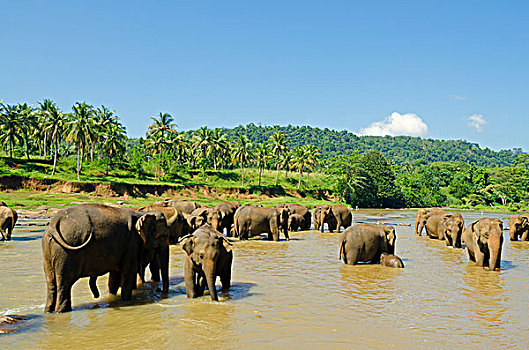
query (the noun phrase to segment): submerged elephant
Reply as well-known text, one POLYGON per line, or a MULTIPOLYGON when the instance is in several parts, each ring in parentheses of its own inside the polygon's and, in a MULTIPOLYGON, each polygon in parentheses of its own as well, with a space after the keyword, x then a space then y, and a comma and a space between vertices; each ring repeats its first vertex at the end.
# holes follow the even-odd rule
POLYGON ((219 230, 222 234, 226 229, 226 235, 231 237, 231 232, 234 221, 234 215, 236 211, 241 205, 237 202, 224 202, 217 204, 214 208, 218 210, 221 214, 221 219, 220 223, 219 230))
POLYGON ((202 296, 207 285, 212 300, 218 301, 218 298, 215 284, 217 276, 219 276, 222 284, 222 290, 226 290, 230 288, 233 256, 232 246, 225 237, 211 226, 207 224, 200 228, 191 235, 184 237, 181 242, 182 249, 186 252, 184 276, 185 280, 186 292, 188 298, 194 298, 202 296))
MULTIPOLYGON (((108 286, 110 294, 116 294, 120 286, 122 300, 131 300, 132 291, 136 286, 136 275, 138 271, 141 256, 152 247, 162 246, 161 241, 167 240, 167 226, 165 216, 160 212, 152 212, 146 213, 126 208, 119 208, 98 204, 82 204, 59 211, 51 220, 42 238, 43 259, 44 269, 47 285, 47 298, 44 312, 71 312, 71 288, 76 281, 83 277, 95 277, 109 273, 108 286)), ((168 285, 168 262, 169 258, 167 249, 167 256, 162 257, 161 267, 164 290, 168 285)))
POLYGON ((363 224, 359 224, 345 229, 341 235, 339 241, 339 258, 343 260, 346 264, 354 265, 360 262, 379 263, 381 254, 383 253, 394 254, 396 238, 395 229, 391 226, 385 225, 363 224))
POLYGON ((4 240, 8 241, 11 240, 12 233, 16 223, 18 216, 17 212, 13 209, 6 206, 0 206, 0 241, 4 240))
POLYGON ((291 214, 288 219, 288 230, 291 231, 298 231, 300 228, 302 231, 305 226, 305 217, 299 214, 291 214))
POLYGON ((464 228, 464 221, 462 215, 459 213, 448 213, 437 213, 430 216, 426 222, 426 232, 429 238, 436 239, 445 240, 447 246, 451 246, 455 248, 461 248, 461 238, 464 228))
POLYGON ((342 205, 322 205, 320 213, 320 228, 321 232, 324 232, 324 224, 327 223, 330 232, 334 232, 334 226, 339 234, 342 226, 345 229, 351 226, 352 222, 352 215, 350 211, 346 206, 342 205))
POLYGON ((380 259, 380 265, 396 268, 404 268, 404 265, 401 259, 397 256, 393 254, 384 253, 381 254, 380 259))
POLYGON ((466 244, 469 257, 469 260, 474 262, 479 266, 485 267, 488 266, 491 271, 500 269, 501 258, 503 239, 503 224, 500 219, 483 218, 470 224, 465 231, 463 236, 463 240, 466 244))
POLYGON ((422 230, 426 223, 429 217, 436 214, 446 213, 443 209, 437 208, 422 208, 420 209, 419 209, 416 216, 415 227, 415 234, 419 235, 420 237, 422 234, 422 230))
POLYGON ((191 214, 193 210, 202 207, 201 205, 195 202, 191 201, 185 201, 169 200, 164 202, 164 205, 167 206, 173 207, 177 209, 182 213, 191 214))
POLYGON ((310 229, 311 222, 312 218, 312 215, 308 208, 302 205, 293 203, 294 204, 282 204, 277 206, 277 208, 288 208, 290 212, 291 215, 296 214, 301 216, 304 218, 303 225, 299 228, 302 230, 306 230, 310 229))
POLYGON ((518 238, 521 237, 521 241, 525 241, 529 239, 529 214, 525 214, 521 215, 511 215, 509 219, 509 225, 510 241, 518 241, 518 238))
POLYGON ((286 239, 289 240, 288 229, 288 224, 289 210, 285 208, 281 209, 266 207, 244 206, 236 211, 234 219, 234 232, 237 237, 242 240, 248 239, 249 237, 264 233, 268 233, 268 240, 279 241, 280 232, 282 231, 286 239))

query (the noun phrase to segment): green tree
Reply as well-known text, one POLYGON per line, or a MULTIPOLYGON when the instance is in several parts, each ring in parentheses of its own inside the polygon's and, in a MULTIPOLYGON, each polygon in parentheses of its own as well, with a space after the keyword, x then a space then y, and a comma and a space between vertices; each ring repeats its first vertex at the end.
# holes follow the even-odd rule
POLYGON ((277 186, 278 182, 279 174, 282 158, 282 154, 288 150, 288 143, 285 136, 281 131, 278 131, 272 135, 269 139, 272 145, 272 151, 275 155, 276 169, 277 171, 276 176, 276 180, 275 185, 277 186))
POLYGON ((77 179, 80 180, 80 175, 83 163, 84 153, 85 149, 90 143, 93 138, 94 124, 94 111, 93 107, 85 102, 80 103, 78 101, 73 107, 73 112, 70 116, 66 124, 67 133, 65 138, 67 142, 72 142, 76 145, 77 153, 77 163, 76 167, 77 173, 77 179))
POLYGON ((168 147, 168 143, 171 134, 176 133, 177 126, 173 123, 174 119, 169 113, 159 113, 157 117, 151 117, 153 123, 148 127, 147 138, 154 155, 158 154, 158 161, 159 171, 156 171, 155 177, 158 177, 158 172, 164 175, 164 161, 165 159, 164 154, 168 147))
POLYGON ((198 161, 201 165, 202 171, 202 176, 205 177, 205 172, 206 164, 208 160, 208 156, 212 147, 212 132, 206 125, 195 132, 193 136, 193 148, 199 150, 199 157, 200 157, 198 161))
MULTIPOLYGON (((60 141, 63 136, 63 130, 65 121, 65 117, 56 104, 49 100, 44 100, 44 104, 41 104, 41 109, 43 116, 43 122, 42 127, 45 133, 46 137, 50 139, 53 150, 53 166, 51 175, 55 174, 58 155, 59 145, 60 141)), ((44 153, 46 156, 46 151, 44 153)))
POLYGON ((244 171, 245 165, 247 165, 253 157, 252 145, 249 140, 245 135, 241 135, 237 139, 233 154, 233 162, 239 164, 241 168, 241 184, 244 188, 244 171))
POLYGON ((14 154, 15 146, 17 142, 23 142, 23 136, 21 132, 23 127, 22 123, 23 123, 22 119, 19 114, 17 106, 11 105, 7 105, 1 104, 0 125, 0 143, 9 145, 9 157, 13 158, 14 154))
POLYGON ((271 156, 270 153, 270 148, 267 143, 262 142, 255 149, 255 159, 257 163, 258 167, 258 186, 262 186, 261 185, 262 172, 266 164, 266 163, 271 156))

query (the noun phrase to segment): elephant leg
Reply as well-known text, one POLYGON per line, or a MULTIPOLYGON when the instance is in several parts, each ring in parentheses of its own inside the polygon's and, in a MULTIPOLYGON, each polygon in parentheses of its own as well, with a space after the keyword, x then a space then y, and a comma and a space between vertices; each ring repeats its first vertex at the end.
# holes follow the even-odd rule
POLYGON ((132 292, 134 288, 136 285, 136 274, 135 270, 131 271, 126 271, 122 272, 121 277, 122 281, 121 288, 121 299, 124 301, 130 301, 132 298, 132 292))
POLYGON ((469 255, 469 260, 473 262, 476 262, 476 259, 474 253, 468 249, 468 248, 467 246, 468 257, 469 255))
POLYGON ((340 233, 340 229, 342 225, 342 222, 340 218, 337 218, 337 225, 336 227, 337 233, 340 233))
POLYGON ((358 258, 359 254, 358 250, 350 250, 345 252, 346 259, 345 263, 351 265, 356 265, 358 262, 358 258))
POLYGON ((484 266, 485 259, 486 257, 484 253, 480 251, 479 247, 476 248, 478 249, 475 249, 474 253, 476 265, 480 266, 484 266))
POLYGON ((197 275, 196 292, 197 296, 203 296, 204 294, 204 292, 207 286, 207 281, 204 275, 203 274, 199 274, 197 275))
POLYGON ((55 311, 60 313, 64 312, 68 312, 72 310, 71 303, 71 289, 74 281, 70 276, 59 273, 56 275, 57 283, 57 295, 55 311))
POLYGON ((186 257, 185 261, 184 272, 184 277, 186 290, 186 294, 188 298, 195 298, 197 297, 196 290, 196 279, 195 272, 189 257, 186 257))
POLYGON ((145 275, 146 265, 142 264, 140 264, 139 269, 139 276, 142 283, 142 284, 145 283, 145 275))
POLYGON ((47 296, 45 306, 45 312, 50 313, 55 311, 57 296, 57 285, 55 276, 55 272, 53 268, 47 258, 44 258, 44 267, 46 279, 47 287, 47 296))
POLYGON ((160 268, 156 270, 158 271, 162 270, 161 271, 162 283, 162 293, 166 294, 167 292, 168 294, 169 284, 169 246, 164 246, 161 250, 156 261, 158 261, 159 267, 160 268))
POLYGON ((422 231, 424 227, 425 226, 424 221, 421 221, 419 225, 418 231, 417 232, 418 236, 422 236, 422 231))
POLYGON ((95 298, 99 298, 100 294, 97 285, 97 276, 93 276, 89 278, 89 286, 91 291, 92 291, 94 299, 95 298))
MULTIPOLYGON (((285 230, 284 233, 285 238, 288 242, 290 240, 289 235, 287 230, 285 230)), ((279 236, 278 239, 276 240, 279 240, 279 236)))
POLYGON ((108 290, 110 294, 116 295, 119 288, 121 284, 121 276, 120 272, 116 271, 112 271, 109 273, 108 284, 108 290))
POLYGON ((234 255, 230 254, 226 262, 225 267, 223 273, 220 277, 223 291, 229 289, 231 284, 231 268, 232 264, 233 256, 234 255))
MULTIPOLYGON (((525 232, 524 230, 521 237, 521 241, 525 241, 528 240, 529 236, 529 230, 525 230, 525 232)), ((518 239, 517 235, 516 237, 516 241, 518 239)))

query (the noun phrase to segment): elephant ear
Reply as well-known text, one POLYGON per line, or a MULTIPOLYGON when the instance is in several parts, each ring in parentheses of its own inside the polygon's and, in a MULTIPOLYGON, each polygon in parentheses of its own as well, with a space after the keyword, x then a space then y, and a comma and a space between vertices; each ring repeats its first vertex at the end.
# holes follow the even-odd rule
POLYGON ((182 248, 187 254, 189 257, 193 251, 193 249, 195 238, 193 235, 187 235, 180 240, 180 244, 182 248))
POLYGON ((521 224, 524 226, 528 224, 529 222, 529 218, 525 216, 522 216, 521 219, 521 224))
POLYGON ((151 232, 155 225, 156 220, 156 216, 153 214, 145 214, 138 219, 135 226, 135 229, 142 239, 145 244, 147 241, 147 236, 146 232, 149 233, 151 232))

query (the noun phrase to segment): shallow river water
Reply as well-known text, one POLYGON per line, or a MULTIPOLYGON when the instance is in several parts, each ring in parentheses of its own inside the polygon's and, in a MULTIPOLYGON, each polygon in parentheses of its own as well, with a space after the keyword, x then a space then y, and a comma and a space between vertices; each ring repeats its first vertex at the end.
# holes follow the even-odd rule
MULTIPOLYGON (((133 303, 126 304, 106 293, 106 276, 98 280, 102 298, 93 299, 88 287, 88 279, 80 279, 73 288, 73 313, 43 315, 45 288, 40 243, 43 227, 27 226, 17 227, 11 242, 0 242, 0 314, 19 314, 32 316, 19 332, 0 336, 0 348, 76 348, 80 349, 135 348, 211 348, 220 349, 243 348, 374 348, 529 348, 527 329, 529 322, 529 243, 510 242, 505 230, 501 272, 490 272, 469 264, 465 250, 448 248, 443 242, 413 236, 414 211, 358 211, 353 214, 356 222, 405 223, 412 226, 397 226, 396 252, 404 261, 406 269, 394 269, 377 265, 344 266, 338 258, 338 234, 310 231, 291 233, 291 241, 271 242, 259 239, 235 243, 232 283, 229 293, 219 293, 220 302, 211 302, 209 295, 191 300, 186 298, 183 278, 184 252, 177 246, 171 246, 170 291, 168 298, 161 298, 152 284, 139 286, 133 303)), ((466 224, 482 217, 481 213, 463 212, 466 224)), ((506 218, 505 214, 485 214, 486 217, 506 218)))

